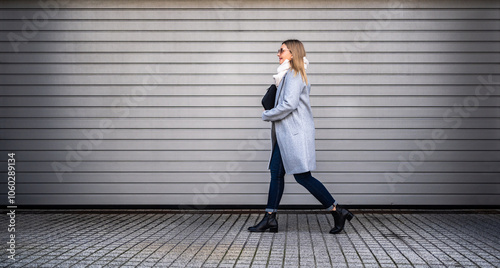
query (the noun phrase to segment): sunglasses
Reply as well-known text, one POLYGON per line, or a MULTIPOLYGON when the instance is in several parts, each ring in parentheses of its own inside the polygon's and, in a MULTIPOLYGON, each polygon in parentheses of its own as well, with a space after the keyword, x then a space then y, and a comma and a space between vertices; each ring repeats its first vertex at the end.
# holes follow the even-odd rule
POLYGON ((280 48, 279 50, 278 48, 278 54, 282 54, 283 52, 288 50, 288 52, 289 50, 291 54, 291 50, 287 49, 280 48))

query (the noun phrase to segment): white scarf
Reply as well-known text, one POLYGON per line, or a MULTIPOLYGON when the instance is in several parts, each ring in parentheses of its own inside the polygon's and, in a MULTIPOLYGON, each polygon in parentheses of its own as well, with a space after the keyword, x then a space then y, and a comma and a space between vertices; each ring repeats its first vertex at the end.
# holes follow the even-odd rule
MULTIPOLYGON (((290 68, 290 64, 288 59, 287 58, 277 69, 277 74, 273 76, 276 86, 280 86, 279 85, 282 79, 287 72, 290 68)), ((304 67, 306 71, 309 64, 309 61, 308 61, 305 56, 303 59, 304 61, 304 67)))

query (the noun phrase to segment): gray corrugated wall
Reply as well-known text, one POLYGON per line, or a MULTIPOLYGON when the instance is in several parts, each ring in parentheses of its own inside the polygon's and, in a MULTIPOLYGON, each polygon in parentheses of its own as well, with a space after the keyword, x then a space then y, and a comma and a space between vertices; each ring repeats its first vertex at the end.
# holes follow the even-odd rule
MULTIPOLYGON (((304 42, 310 62, 309 77, 312 87, 311 100, 316 123, 318 170, 314 173, 342 204, 455 205, 500 205, 500 63, 500 4, 496 1, 308 1, 126 1, 1 1, 0 80, 1 193, 7 193, 7 153, 15 151, 17 173, 16 204, 65 205, 153 204, 162 205, 265 205, 268 190, 269 124, 261 121, 260 99, 277 68, 276 51, 284 39, 297 38, 304 42)), ((319 204, 289 176, 282 204, 319 204)))

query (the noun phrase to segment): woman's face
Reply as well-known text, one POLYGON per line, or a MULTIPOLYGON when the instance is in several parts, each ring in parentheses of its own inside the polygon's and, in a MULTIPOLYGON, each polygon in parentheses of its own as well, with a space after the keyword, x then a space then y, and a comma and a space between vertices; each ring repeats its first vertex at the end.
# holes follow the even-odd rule
POLYGON ((288 59, 290 62, 293 57, 290 51, 285 44, 282 44, 281 48, 278 50, 278 54, 277 55, 279 58, 279 63, 281 64, 286 60, 288 59))

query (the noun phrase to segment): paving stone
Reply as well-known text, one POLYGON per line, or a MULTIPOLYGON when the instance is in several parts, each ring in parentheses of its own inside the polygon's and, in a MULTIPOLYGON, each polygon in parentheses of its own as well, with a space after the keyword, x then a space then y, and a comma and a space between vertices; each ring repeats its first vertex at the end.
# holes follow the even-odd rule
MULTIPOLYGON (((10 261, 5 253, 0 258, 1 266, 25 267, 200 267, 338 267, 500 267, 500 210, 475 211, 461 210, 445 211, 441 213, 406 210, 381 211, 375 210, 357 210, 355 219, 347 225, 345 231, 335 236, 328 233, 333 224, 332 216, 316 210, 306 211, 286 211, 278 216, 280 226, 279 233, 250 233, 246 229, 260 220, 262 213, 254 210, 184 211, 180 213, 174 210, 106 210, 99 214, 97 210, 21 210, 16 216, 16 263, 10 261)), ((1 217, 0 224, 7 225, 7 217, 1 217)))

